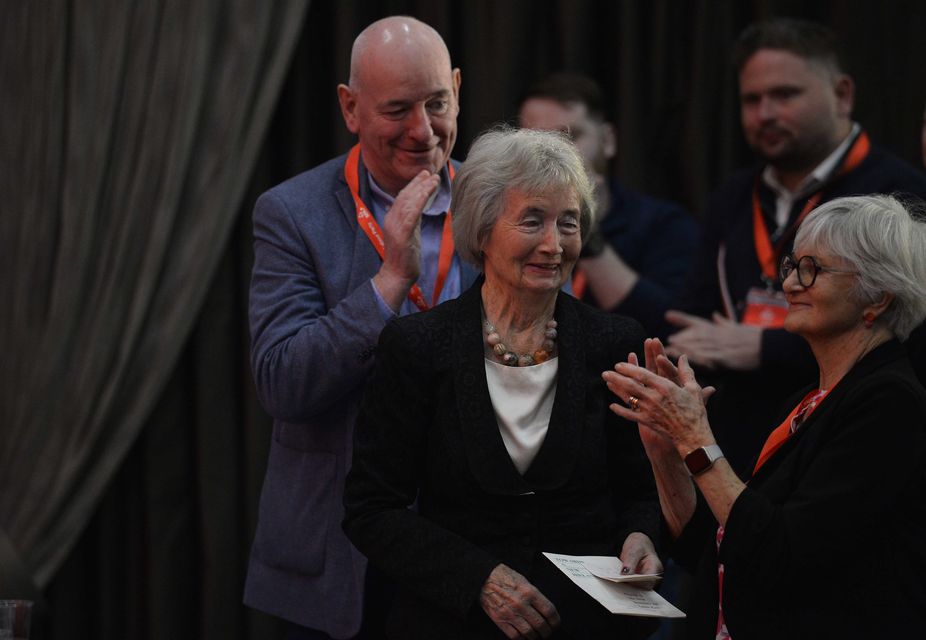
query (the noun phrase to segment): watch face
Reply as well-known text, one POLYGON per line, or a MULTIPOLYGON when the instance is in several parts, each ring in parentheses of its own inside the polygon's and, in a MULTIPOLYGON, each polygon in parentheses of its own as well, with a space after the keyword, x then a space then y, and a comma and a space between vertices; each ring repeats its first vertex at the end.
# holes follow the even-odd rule
POLYGON ((696 475, 710 468, 715 461, 724 456, 717 445, 711 445, 707 447, 701 447, 694 450, 685 457, 684 462, 691 475, 696 475))
POLYGON ((692 475, 696 475, 709 467, 712 462, 704 448, 703 447, 694 450, 685 457, 684 462, 689 471, 692 475))

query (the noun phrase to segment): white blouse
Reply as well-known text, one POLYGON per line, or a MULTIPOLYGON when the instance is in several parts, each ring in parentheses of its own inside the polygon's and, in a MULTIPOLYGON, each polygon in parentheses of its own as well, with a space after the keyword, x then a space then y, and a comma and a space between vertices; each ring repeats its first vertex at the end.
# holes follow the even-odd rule
POLYGON ((548 429, 555 393, 559 358, 554 357, 543 363, 526 367, 511 367, 486 358, 485 365, 489 393, 504 444, 517 470, 523 475, 527 470, 541 447, 548 429))

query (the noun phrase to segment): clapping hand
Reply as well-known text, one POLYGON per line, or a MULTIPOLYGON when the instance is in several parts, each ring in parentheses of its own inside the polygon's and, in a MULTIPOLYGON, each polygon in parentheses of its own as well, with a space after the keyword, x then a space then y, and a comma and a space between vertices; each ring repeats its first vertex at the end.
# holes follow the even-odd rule
POLYGON ((667 321, 681 329, 669 337, 667 354, 676 358, 685 353, 692 363, 709 369, 724 368, 735 370, 755 370, 760 364, 762 328, 740 323, 715 313, 711 320, 677 311, 668 311, 665 316, 667 321))
POLYGON ((641 426, 641 435, 648 454, 668 454, 670 441, 676 450, 685 447, 692 438, 710 432, 706 417, 705 402, 714 391, 712 387, 700 388, 685 355, 681 355, 677 367, 669 360, 658 340, 650 339, 645 342, 646 367, 639 366, 637 359, 633 354, 626 363, 618 363, 612 371, 602 373, 609 389, 624 403, 613 403, 610 407, 614 413, 641 426))
POLYGON ((439 187, 440 179, 439 174, 431 174, 427 171, 422 171, 401 190, 386 215, 382 228, 385 251, 382 267, 374 279, 377 288, 384 299, 394 310, 398 309, 411 287, 418 279, 420 272, 420 254, 421 250, 420 229, 421 216, 429 197, 439 187))

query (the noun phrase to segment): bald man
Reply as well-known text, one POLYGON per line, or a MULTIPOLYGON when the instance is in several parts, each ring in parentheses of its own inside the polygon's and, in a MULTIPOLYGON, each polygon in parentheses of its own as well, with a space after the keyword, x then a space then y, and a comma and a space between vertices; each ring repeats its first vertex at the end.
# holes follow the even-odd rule
POLYGON ((359 142, 351 151, 270 189, 257 200, 254 213, 255 258, 250 295, 251 361, 260 401, 275 422, 245 591, 245 604, 290 621, 289 638, 329 638, 375 637, 376 629, 362 628, 367 562, 341 532, 342 490, 352 451, 352 433, 361 395, 373 362, 374 348, 382 327, 393 317, 422 310, 457 295, 475 279, 475 273, 459 261, 443 231, 450 207, 450 156, 456 137, 460 77, 438 32, 412 17, 388 17, 367 27, 353 43, 349 84, 336 87, 343 119, 359 142))

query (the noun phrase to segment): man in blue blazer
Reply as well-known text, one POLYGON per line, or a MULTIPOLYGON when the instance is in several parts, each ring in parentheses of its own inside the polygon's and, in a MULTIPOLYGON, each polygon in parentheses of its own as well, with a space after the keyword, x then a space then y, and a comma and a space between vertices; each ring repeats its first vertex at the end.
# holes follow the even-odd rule
POLYGON ((389 17, 369 25, 353 43, 349 84, 337 87, 346 127, 360 139, 351 153, 326 162, 267 191, 258 199, 254 213, 255 258, 250 295, 251 360, 260 400, 275 422, 244 598, 246 604, 291 622, 288 638, 352 638, 371 633, 361 628, 367 560, 349 544, 341 529, 344 478, 352 453, 352 433, 362 391, 370 371, 377 337, 389 318, 423 309, 459 294, 476 276, 457 259, 449 236, 451 153, 455 140, 460 77, 438 32, 410 17, 389 17))

